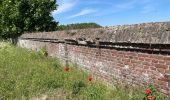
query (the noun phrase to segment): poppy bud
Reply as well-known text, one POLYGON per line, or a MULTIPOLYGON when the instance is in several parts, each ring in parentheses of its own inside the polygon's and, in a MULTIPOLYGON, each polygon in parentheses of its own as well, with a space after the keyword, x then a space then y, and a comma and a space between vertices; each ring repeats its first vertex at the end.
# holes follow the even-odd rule
POLYGON ((89 81, 92 81, 92 77, 90 75, 88 78, 89 81))
POLYGON ((151 90, 150 89, 146 89, 146 94, 150 94, 151 92, 151 90))
POLYGON ((146 99, 150 100, 154 100, 153 97, 154 96, 148 96, 148 98, 146 99))
POLYGON ((69 68, 67 67, 66 66, 65 71, 69 71, 69 68))

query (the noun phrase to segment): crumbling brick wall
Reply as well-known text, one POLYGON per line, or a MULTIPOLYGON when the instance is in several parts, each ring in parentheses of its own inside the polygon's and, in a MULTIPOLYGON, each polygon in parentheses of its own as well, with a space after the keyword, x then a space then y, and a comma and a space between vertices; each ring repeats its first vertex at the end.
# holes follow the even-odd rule
MULTIPOLYGON (((159 50, 157 54, 144 52, 140 52, 135 50, 131 51, 125 49, 125 50, 120 49, 108 48, 102 47, 104 48, 98 48, 97 46, 93 47, 86 45, 71 44, 63 42, 41 41, 32 39, 28 39, 33 37, 36 38, 40 38, 32 34, 22 35, 18 42, 18 45, 22 47, 29 48, 34 50, 38 50, 43 47, 46 47, 49 56, 57 58, 64 62, 67 60, 69 62, 75 63, 82 68, 85 69, 98 76, 105 81, 111 84, 124 82, 130 85, 146 85, 151 83, 155 83, 160 91, 165 94, 170 96, 170 57, 169 53, 165 54, 159 54, 159 50)), ((157 39, 155 43, 160 43, 169 44, 168 40, 164 40, 167 42, 161 42, 163 38, 159 38, 161 39, 157 39)), ((127 36, 121 35, 120 39, 121 38, 125 38, 127 36)), ((49 35, 48 38, 51 38, 54 37, 49 35)), ((130 41, 131 44, 131 42, 135 43, 135 41, 130 41)), ((148 42, 152 44, 153 41, 148 42)), ((47 38, 45 35, 43 38, 47 38)), ((40 34, 42 33, 38 33, 36 34, 40 34)), ((155 37, 151 37, 149 38, 153 38, 155 37)), ((143 36, 146 35, 145 33, 143 36)))

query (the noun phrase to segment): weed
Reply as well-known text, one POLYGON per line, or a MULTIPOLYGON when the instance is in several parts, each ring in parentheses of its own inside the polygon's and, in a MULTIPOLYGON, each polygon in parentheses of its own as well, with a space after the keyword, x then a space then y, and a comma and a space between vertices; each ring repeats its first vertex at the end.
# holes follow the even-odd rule
POLYGON ((77 94, 78 94, 83 87, 86 87, 86 84, 82 81, 75 81, 73 85, 72 92, 72 94, 76 95, 77 94))
MULTIPOLYGON (((65 71, 65 67, 59 63, 57 59, 54 59, 46 57, 45 56, 43 52, 42 55, 26 49, 16 47, 8 43, 0 43, 0 95, 0 99, 5 100, 22 100, 31 99, 40 95, 48 94, 47 92, 50 91, 54 93, 56 90, 60 90, 62 89, 67 91, 67 93, 63 93, 57 94, 62 96, 62 99, 64 95, 66 99, 81 100, 142 100, 144 96, 145 98, 145 93, 141 92, 146 90, 138 89, 138 91, 133 89, 131 90, 126 89, 121 87, 117 87, 116 89, 110 89, 105 86, 102 82, 96 81, 89 79, 93 82, 88 82, 88 74, 85 72, 77 68, 67 65, 68 66, 69 66, 69 71, 65 71), (68 77, 68 80, 64 79, 68 77)), ((160 96, 156 92, 156 100, 167 100, 160 96)), ((54 97, 50 97, 47 95, 47 96, 49 100, 54 97)), ((154 91, 154 88, 148 88, 152 91, 154 91)), ((77 65, 72 65, 75 66, 77 65)))
POLYGON ((40 49, 38 53, 43 56, 47 57, 48 55, 48 51, 47 53, 46 47, 44 47, 40 49))

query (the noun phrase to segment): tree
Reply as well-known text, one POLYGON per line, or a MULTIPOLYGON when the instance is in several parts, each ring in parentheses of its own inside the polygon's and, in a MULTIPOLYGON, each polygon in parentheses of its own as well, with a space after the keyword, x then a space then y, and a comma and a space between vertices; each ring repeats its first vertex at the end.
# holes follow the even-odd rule
POLYGON ((79 29, 92 28, 100 28, 101 26, 95 23, 77 23, 73 24, 63 25, 57 26, 58 31, 59 30, 64 30, 75 29, 79 29))
POLYGON ((56 4, 56 0, 0 0, 0 37, 5 39, 10 38, 14 38, 19 36, 25 32, 45 31, 53 31, 56 29, 58 22, 55 22, 51 14, 52 11, 56 9, 57 5, 56 4))

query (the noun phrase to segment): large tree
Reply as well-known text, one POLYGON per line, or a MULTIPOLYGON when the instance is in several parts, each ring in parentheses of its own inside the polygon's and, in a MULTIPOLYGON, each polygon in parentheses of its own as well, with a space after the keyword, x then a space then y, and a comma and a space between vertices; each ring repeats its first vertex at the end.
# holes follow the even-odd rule
POLYGON ((52 11, 56 9, 57 5, 56 4, 56 0, 0 0, 0 37, 5 38, 13 38, 17 37, 23 33, 26 32, 45 31, 51 31, 55 30, 58 23, 59 22, 55 22, 51 14, 52 11))

